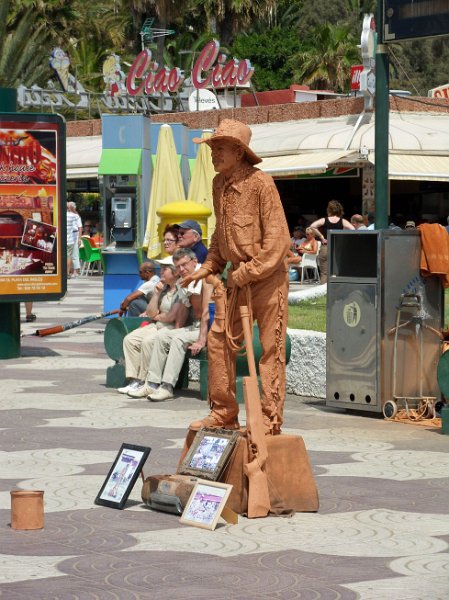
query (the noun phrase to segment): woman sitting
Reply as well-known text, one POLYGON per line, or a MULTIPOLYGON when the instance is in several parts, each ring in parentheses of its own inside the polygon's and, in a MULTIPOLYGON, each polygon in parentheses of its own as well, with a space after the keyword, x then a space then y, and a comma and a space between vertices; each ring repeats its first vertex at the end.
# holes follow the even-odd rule
POLYGON ((310 226, 306 230, 306 240, 302 242, 295 252, 293 251, 289 252, 287 259, 287 263, 294 266, 300 264, 304 254, 317 254, 318 250, 318 243, 315 237, 315 231, 310 226))

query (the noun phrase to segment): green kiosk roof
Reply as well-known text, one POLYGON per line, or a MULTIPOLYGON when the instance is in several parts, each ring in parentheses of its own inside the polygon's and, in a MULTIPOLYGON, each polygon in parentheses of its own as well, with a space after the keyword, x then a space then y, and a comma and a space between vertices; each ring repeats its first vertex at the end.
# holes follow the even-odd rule
POLYGON ((142 149, 103 149, 98 169, 98 175, 136 175, 142 173, 142 149))

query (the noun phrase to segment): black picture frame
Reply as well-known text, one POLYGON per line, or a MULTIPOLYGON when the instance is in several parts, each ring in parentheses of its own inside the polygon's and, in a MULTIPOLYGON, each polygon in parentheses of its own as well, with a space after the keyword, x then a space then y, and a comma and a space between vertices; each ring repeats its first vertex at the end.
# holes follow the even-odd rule
POLYGON ((191 475, 204 479, 212 481, 217 481, 221 475, 233 451, 240 433, 235 431, 217 428, 202 428, 197 433, 187 453, 178 468, 178 474, 191 475))
POLYGON ((127 443, 123 443, 120 448, 114 461, 94 501, 98 505, 103 505, 112 508, 123 509, 131 491, 151 451, 151 448, 127 443))

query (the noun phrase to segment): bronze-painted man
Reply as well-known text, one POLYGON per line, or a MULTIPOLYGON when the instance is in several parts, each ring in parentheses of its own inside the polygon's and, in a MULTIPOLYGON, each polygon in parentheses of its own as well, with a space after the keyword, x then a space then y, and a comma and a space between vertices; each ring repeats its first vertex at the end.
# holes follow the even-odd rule
MULTIPOLYGON (((265 430, 273 435, 281 432, 285 394, 285 345, 288 305, 288 271, 285 259, 290 245, 289 232, 280 198, 272 178, 253 166, 262 161, 249 147, 251 131, 246 124, 233 120, 223 120, 212 137, 205 140, 195 139, 196 143, 206 142, 211 148, 213 165, 217 173, 213 182, 213 198, 216 222, 207 258, 201 267, 188 281, 204 278, 209 275, 222 273, 227 263, 233 263, 228 273, 228 300, 233 295, 235 302, 235 317, 229 325, 231 338, 241 332, 239 306, 248 304, 249 295, 254 317, 257 320, 262 348, 262 354, 259 364, 262 392, 262 408, 265 430)), ((235 353, 226 342, 226 333, 219 322, 212 325, 208 338, 209 398, 212 412, 202 420, 191 424, 191 428, 210 427, 238 428, 238 405, 236 401, 235 370, 235 353)))

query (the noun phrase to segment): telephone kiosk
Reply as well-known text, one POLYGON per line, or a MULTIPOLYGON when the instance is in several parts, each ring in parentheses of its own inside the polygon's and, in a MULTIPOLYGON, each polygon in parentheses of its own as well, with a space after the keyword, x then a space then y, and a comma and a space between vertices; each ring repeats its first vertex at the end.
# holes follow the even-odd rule
POLYGON ((102 251, 105 270, 104 279, 104 308, 106 312, 117 308, 125 296, 136 287, 139 280, 139 266, 135 248, 139 242, 138 229, 137 200, 139 191, 138 186, 137 175, 104 175, 103 182, 104 206, 104 231, 105 245, 102 251))

